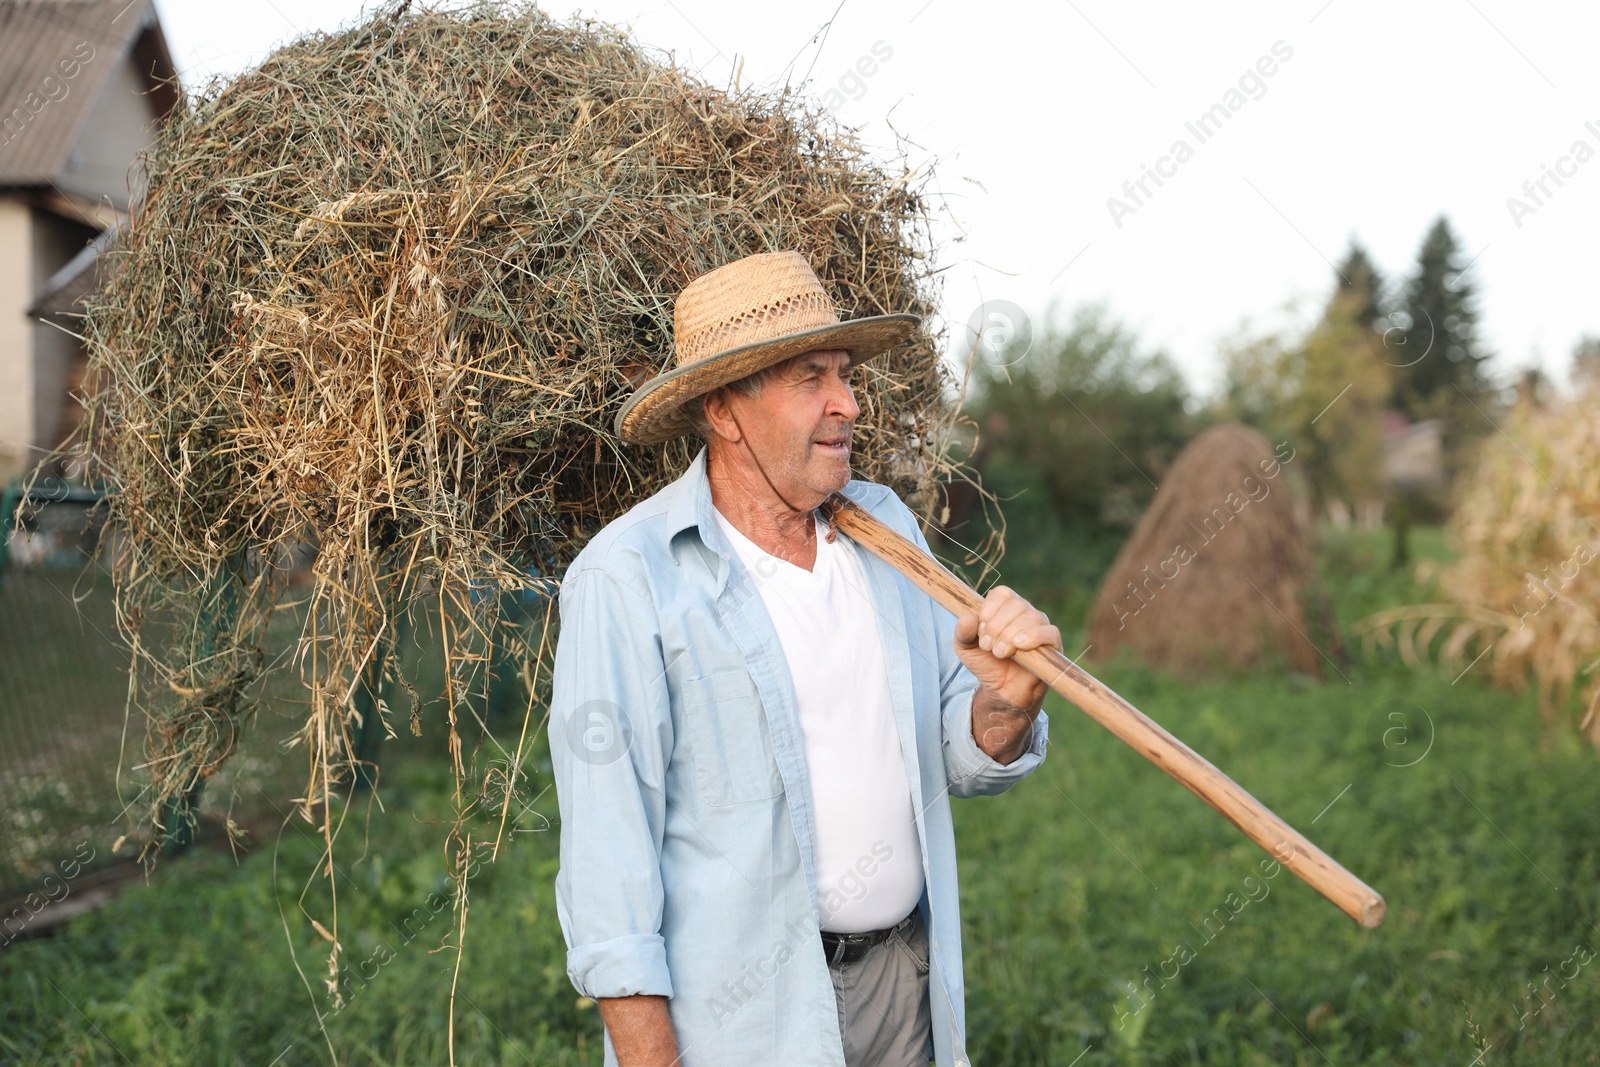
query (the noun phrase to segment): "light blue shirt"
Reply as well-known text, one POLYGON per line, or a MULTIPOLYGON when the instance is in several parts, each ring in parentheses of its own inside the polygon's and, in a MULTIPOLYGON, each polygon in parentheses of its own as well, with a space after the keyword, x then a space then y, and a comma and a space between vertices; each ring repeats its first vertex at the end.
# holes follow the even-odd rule
MULTIPOLYGON (((756 586, 715 522, 703 448, 683 476, 604 528, 574 560, 562 584, 549 733, 561 818, 557 910, 568 948, 568 974, 579 993, 595 998, 650 994, 666 996, 684 1067, 844 1067, 835 993, 819 939, 812 800, 790 669, 756 586)), ((926 885, 919 907, 929 926, 932 1035, 938 1067, 966 1067, 962 962, 955 848, 949 798, 1000 793, 1035 769, 1045 756, 1048 722, 1040 713, 1026 754, 1003 766, 979 749, 971 731, 971 701, 978 684, 953 653, 954 617, 870 552, 860 553, 878 620, 901 751, 910 785, 926 885)), ((843 493, 925 549, 916 518, 889 488, 852 480, 843 493)), ((617 1062, 607 1036, 604 1062, 617 1062)))

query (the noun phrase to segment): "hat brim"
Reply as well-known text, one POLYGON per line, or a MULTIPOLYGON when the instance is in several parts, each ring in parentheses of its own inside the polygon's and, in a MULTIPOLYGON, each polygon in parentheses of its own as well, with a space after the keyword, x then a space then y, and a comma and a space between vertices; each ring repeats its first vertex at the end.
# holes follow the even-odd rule
POLYGON ((627 442, 653 445, 694 431, 693 424, 683 411, 684 405, 715 389, 804 352, 822 349, 842 349, 850 352, 852 365, 886 352, 914 334, 920 326, 920 318, 906 313, 867 317, 798 331, 768 340, 740 346, 657 375, 638 387, 615 417, 616 434, 627 442))

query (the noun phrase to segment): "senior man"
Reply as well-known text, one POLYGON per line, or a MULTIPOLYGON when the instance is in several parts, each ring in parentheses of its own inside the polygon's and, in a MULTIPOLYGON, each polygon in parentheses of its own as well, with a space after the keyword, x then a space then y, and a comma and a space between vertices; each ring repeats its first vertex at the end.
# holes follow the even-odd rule
POLYGON ((1061 645, 1058 629, 1017 594, 997 586, 978 613, 955 619, 877 558, 828 530, 816 508, 837 490, 925 547, 914 516, 887 487, 850 479, 854 367, 912 335, 919 321, 907 314, 841 321, 805 258, 783 251, 738 259, 690 282, 674 304, 675 367, 641 386, 617 416, 622 438, 647 444, 698 431, 706 444, 680 478, 601 530, 568 569, 562 587, 550 734, 561 821, 557 903, 573 986, 597 1001, 606 1031, 605 1063, 633 1067, 822 1067, 965 1066, 963 984, 954 841, 948 797, 1001 793, 1040 764, 1046 747, 1045 686, 1011 660, 1014 650, 1061 645))

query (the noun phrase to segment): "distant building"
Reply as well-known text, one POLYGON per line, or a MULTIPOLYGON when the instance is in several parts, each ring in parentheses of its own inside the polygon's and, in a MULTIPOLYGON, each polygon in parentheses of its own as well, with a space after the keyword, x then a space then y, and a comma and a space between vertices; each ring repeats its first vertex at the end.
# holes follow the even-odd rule
POLYGON ((1382 429, 1384 474, 1392 486, 1403 491, 1425 491, 1439 488, 1445 484, 1442 432, 1442 423, 1436 419, 1427 419, 1412 423, 1399 411, 1385 411, 1382 429))
POLYGON ((33 467, 73 431, 80 411, 69 395, 81 381, 86 358, 81 344, 59 328, 75 321, 63 318, 93 278, 94 251, 86 251, 98 238, 97 251, 126 220, 130 202, 138 193, 138 176, 129 174, 139 152, 150 143, 155 125, 180 101, 175 69, 151 0, 0 0, 0 485, 33 467))

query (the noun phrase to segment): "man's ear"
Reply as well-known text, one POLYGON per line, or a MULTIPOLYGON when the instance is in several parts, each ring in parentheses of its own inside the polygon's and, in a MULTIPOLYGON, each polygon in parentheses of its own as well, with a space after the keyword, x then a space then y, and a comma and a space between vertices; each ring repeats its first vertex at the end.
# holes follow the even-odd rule
POLYGON ((706 418, 713 431, 731 443, 736 443, 742 439, 742 434, 730 407, 729 391, 723 387, 719 387, 701 397, 701 401, 706 418))

